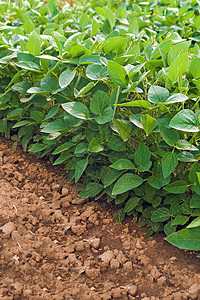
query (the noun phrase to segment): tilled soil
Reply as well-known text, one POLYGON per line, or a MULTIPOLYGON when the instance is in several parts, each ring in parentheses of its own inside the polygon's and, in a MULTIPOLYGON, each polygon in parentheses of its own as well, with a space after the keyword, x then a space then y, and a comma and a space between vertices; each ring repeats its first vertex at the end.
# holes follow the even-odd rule
POLYGON ((68 299, 73 300, 106 299, 141 299, 145 300, 172 299, 200 299, 200 261, 194 254, 177 249, 164 241, 161 234, 145 240, 145 229, 141 229, 130 218, 121 224, 114 221, 112 217, 113 211, 112 206, 105 203, 89 202, 76 205, 77 193, 74 186, 67 182, 67 173, 63 168, 53 167, 49 162, 38 160, 33 156, 25 153, 19 148, 14 154, 11 149, 12 143, 0 137, 0 279, 0 299, 68 299))

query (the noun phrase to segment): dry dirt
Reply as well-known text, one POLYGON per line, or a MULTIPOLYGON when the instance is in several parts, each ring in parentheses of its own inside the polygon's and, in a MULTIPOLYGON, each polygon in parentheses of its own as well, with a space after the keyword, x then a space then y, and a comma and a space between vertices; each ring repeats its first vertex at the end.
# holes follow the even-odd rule
POLYGON ((172 299, 200 299, 200 260, 193 254, 178 249, 165 242, 161 234, 145 240, 145 229, 141 229, 130 218, 121 224, 112 220, 113 207, 105 203, 89 202, 79 205, 73 203, 77 198, 75 187, 67 182, 67 174, 63 168, 53 167, 48 161, 37 160, 34 156, 24 153, 20 148, 13 154, 10 142, 0 137, 0 295, 0 299, 48 299, 68 299, 72 300, 107 299, 141 299, 145 300, 172 299))

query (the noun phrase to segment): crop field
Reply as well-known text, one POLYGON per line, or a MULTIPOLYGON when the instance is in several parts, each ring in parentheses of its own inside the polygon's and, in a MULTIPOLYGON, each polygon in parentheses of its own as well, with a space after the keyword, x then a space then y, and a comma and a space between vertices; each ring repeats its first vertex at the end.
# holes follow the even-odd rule
MULTIPOLYGON (((5 190, 14 189, 21 211, 21 218, 16 205, 12 204, 19 219, 32 224, 29 234, 41 234, 39 222, 44 222, 44 226, 65 223, 65 236, 70 230, 69 244, 73 241, 73 251, 68 250, 59 257, 51 258, 58 260, 68 259, 69 271, 77 274, 69 282, 76 282, 74 289, 78 292, 63 294, 62 275, 56 273, 60 286, 48 293, 45 284, 38 293, 29 294, 30 287, 15 288, 17 293, 10 291, 2 284, 2 299, 139 299, 150 300, 167 299, 200 299, 199 270, 190 268, 187 274, 187 264, 198 269, 200 245, 200 48, 200 2, 195 0, 185 1, 166 0, 156 1, 109 1, 105 0, 73 1, 40 1, 36 0, 0 1, 0 180, 5 190), (137 235, 133 243, 140 253, 130 254, 147 267, 144 253, 154 240, 154 236, 163 251, 166 260, 176 261, 176 256, 167 257, 164 247, 181 258, 180 262, 185 263, 184 272, 178 275, 188 277, 189 286, 177 285, 170 281, 176 272, 172 269, 161 272, 157 264, 157 272, 138 276, 138 281, 132 282, 131 269, 127 267, 128 275, 124 275, 133 284, 128 287, 121 281, 118 287, 109 286, 108 290, 92 286, 81 277, 82 273, 91 280, 95 279, 110 266, 110 278, 102 277, 101 282, 112 279, 114 270, 121 270, 126 262, 117 258, 116 249, 125 249, 132 251, 130 226, 137 235), (92 267, 86 264, 81 268, 77 261, 73 259, 74 252, 82 251, 89 246, 102 263, 92 267), (127 245, 119 245, 117 241, 121 229, 127 235, 127 245), (149 292, 136 283, 145 279, 151 275, 149 292), (87 247, 82 244, 88 240, 86 231, 98 240, 97 246, 90 243, 87 247), (89 215, 81 218, 89 210, 100 217, 90 222, 94 225, 88 227, 89 215), (111 232, 113 241, 111 246, 106 246, 107 236, 103 231, 110 224, 106 230, 111 232), (80 278, 92 294, 86 289, 84 298, 79 293, 80 278), (36 200, 37 196, 49 212, 48 216, 39 212, 42 206, 36 200), (31 211, 26 200, 32 197, 35 210, 31 211), (36 197, 28 193, 34 192, 27 186, 32 180, 36 197), (27 209, 38 222, 29 220, 27 209), (65 219, 61 218, 59 209, 64 209, 65 219), (17 195, 24 190, 27 196, 17 195), (44 173, 40 164, 45 164, 44 173), (98 225, 102 223, 100 227, 98 236, 98 225)), ((20 241, 13 237, 14 229, 18 221, 13 221, 2 192, 0 196, 0 208, 3 212, 0 231, 20 245, 20 241)), ((60 242, 55 233, 61 231, 57 227, 44 237, 53 235, 55 245, 60 242)), ((149 271, 158 263, 154 257, 149 271)), ((50 252, 49 246, 40 257, 50 252)), ((34 261, 41 262, 37 255, 34 261)), ((15 265, 19 267, 20 257, 15 265)), ((9 255, 3 254, 5 261, 9 255)), ((36 270, 41 267, 33 265, 36 270)), ((150 253, 148 259, 153 259, 150 253)))

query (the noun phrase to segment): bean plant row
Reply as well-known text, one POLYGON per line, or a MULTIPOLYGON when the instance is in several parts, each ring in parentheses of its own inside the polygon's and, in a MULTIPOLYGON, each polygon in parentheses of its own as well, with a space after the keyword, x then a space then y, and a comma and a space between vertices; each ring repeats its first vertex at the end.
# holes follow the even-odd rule
POLYGON ((77 1, 72 8, 67 2, 62 8, 53 0, 47 2, 42 0, 14 1, 0 1, 0 133, 13 141, 13 151, 20 143, 24 150, 36 154, 39 158, 48 157, 54 165, 62 164, 69 172, 68 181, 75 180, 80 199, 92 197, 96 200, 103 199, 116 205, 115 219, 122 222, 127 214, 141 226, 147 226, 147 238, 155 232, 164 231, 167 236, 166 240, 180 248, 200 251, 200 105, 200 27, 199 0, 182 1, 168 0, 141 2, 143 1, 109 1, 103 0, 77 1))

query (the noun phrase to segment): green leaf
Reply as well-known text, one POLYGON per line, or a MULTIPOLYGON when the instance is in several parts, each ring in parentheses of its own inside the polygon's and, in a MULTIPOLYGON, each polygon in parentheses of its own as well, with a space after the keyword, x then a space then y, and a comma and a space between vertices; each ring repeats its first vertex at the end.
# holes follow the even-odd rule
POLYGON ((184 53, 184 54, 179 55, 171 64, 169 68, 169 78, 172 82, 173 83, 187 71, 189 67, 189 58, 188 53, 184 53))
POLYGON ((190 223, 187 227, 188 228, 192 228, 199 227, 200 225, 200 217, 197 218, 190 223))
POLYGON ((97 138, 93 138, 90 143, 88 149, 88 151, 93 152, 95 153, 100 152, 104 150, 104 147, 101 143, 100 139, 96 137, 97 138))
POLYGON ((26 70, 37 72, 41 72, 40 66, 37 64, 31 61, 21 61, 17 63, 15 63, 16 65, 17 66, 26 70))
POLYGON ((81 96, 85 94, 94 87, 95 84, 92 82, 90 82, 85 86, 79 91, 78 92, 75 88, 74 90, 74 94, 76 98, 81 96))
POLYGON ((167 241, 172 244, 179 248, 184 249, 197 251, 200 250, 200 231, 198 227, 194 228, 187 228, 174 233, 170 235, 166 238, 167 241))
POLYGON ((29 148, 29 152, 32 153, 33 153, 39 152, 43 150, 48 146, 43 144, 37 143, 35 144, 29 148))
POLYGON ((200 166, 198 162, 194 162, 190 171, 189 174, 188 179, 189 177, 190 182, 194 184, 198 184, 199 183, 197 175, 197 172, 200 172, 200 166))
POLYGON ((184 109, 182 110, 174 116, 170 123, 170 127, 183 131, 190 132, 198 132, 199 130, 198 122, 198 118, 193 111, 192 111, 188 109, 184 109))
POLYGON ((90 183, 85 187, 87 188, 83 190, 79 195, 78 201, 79 200, 80 200, 87 197, 93 197, 100 193, 103 190, 103 186, 97 183, 90 183))
POLYGON ((157 120, 156 120, 149 115, 147 114, 143 114, 141 117, 141 122, 144 130, 147 136, 151 133, 156 126, 157 124, 157 120))
POLYGON ((169 91, 166 89, 162 87, 158 86, 156 86, 152 85, 149 90, 148 93, 148 100, 153 103, 165 103, 165 101, 169 96, 169 91))
POLYGON ((172 221, 169 221, 164 227, 164 231, 167 236, 175 232, 176 232, 176 226, 174 226, 172 225, 172 221))
POLYGON ((132 131, 132 127, 131 126, 127 124, 122 120, 114 119, 113 117, 113 122, 119 134, 125 142, 125 140, 127 140, 130 135, 132 131))
POLYGON ((104 107, 106 107, 110 105, 109 98, 107 94, 104 91, 98 90, 94 95, 90 103, 90 110, 96 115, 102 115, 104 107))
POLYGON ((196 194, 191 198, 190 203, 190 207, 193 208, 200 208, 200 196, 196 194))
POLYGON ((104 185, 104 187, 108 187, 109 186, 123 174, 123 170, 121 171, 113 169, 110 169, 103 179, 102 181, 104 185))
POLYGON ((54 161, 53 165, 57 165, 62 163, 66 161, 67 160, 72 157, 72 154, 68 153, 69 152, 64 152, 54 161))
POLYGON ((95 117, 95 121, 99 124, 104 124, 110 122, 112 120, 114 113, 113 109, 110 107, 104 107, 102 111, 102 114, 98 116, 95 117))
POLYGON ((129 173, 127 173, 120 177, 116 183, 115 184, 113 188, 112 195, 116 195, 121 194, 127 191, 135 188, 139 186, 143 183, 143 179, 137 175, 129 173))
POLYGON ((112 61, 108 61, 108 72, 111 79, 115 84, 119 86, 126 87, 128 84, 128 77, 126 71, 121 65, 117 63, 112 61))
POLYGON ((28 82, 27 81, 24 81, 17 83, 12 86, 12 89, 16 91, 17 91, 22 94, 26 94, 27 90, 30 88, 31 88, 32 85, 28 82))
POLYGON ((120 159, 118 160, 111 165, 110 164, 110 168, 112 168, 118 170, 132 170, 130 169, 134 170, 135 168, 135 167, 131 161, 127 159, 120 159))
POLYGON ((40 84, 43 91, 49 92, 53 93, 52 92, 56 91, 59 87, 58 80, 56 78, 52 77, 46 77, 42 79, 40 84))
POLYGON ((198 148, 193 145, 187 141, 185 140, 180 140, 176 142, 175 147, 176 148, 180 150, 187 150, 194 151, 198 151, 198 148))
POLYGON ((61 105, 65 111, 66 111, 71 115, 77 118, 82 119, 88 119, 89 117, 89 112, 86 106, 80 102, 69 102, 61 105))
POLYGON ((154 211, 151 217, 151 220, 154 222, 162 222, 167 221, 170 217, 170 212, 167 208, 163 207, 161 208, 159 208, 154 211))
POLYGON ((13 127, 13 128, 17 128, 23 126, 24 126, 30 123, 30 121, 25 120, 21 120, 23 121, 20 121, 16 123, 15 124, 13 127))
POLYGON ((107 143, 107 146, 111 149, 115 151, 125 151, 126 149, 126 147, 124 141, 118 136, 114 135, 113 134, 107 143))
POLYGON ((186 182, 182 180, 178 180, 178 181, 172 183, 164 187, 164 191, 165 190, 170 193, 177 194, 185 193, 188 187, 187 183, 186 182))
POLYGON ((136 101, 132 101, 123 103, 117 104, 117 106, 128 107, 138 107, 147 108, 147 109, 151 107, 151 105, 148 101, 142 100, 134 100, 136 101))
POLYGON ((188 222, 189 218, 189 217, 183 215, 179 215, 177 216, 176 216, 172 223, 172 225, 184 225, 188 222))
POLYGON ((36 31, 33 31, 30 36, 28 41, 26 45, 26 47, 30 54, 34 55, 35 56, 40 55, 41 49, 42 40, 41 39, 37 33, 36 31))
POLYGON ((140 198, 136 197, 131 197, 127 202, 124 208, 124 212, 126 213, 132 210, 133 209, 139 204, 140 198))
POLYGON ((173 153, 166 153, 163 158, 161 164, 162 162, 162 169, 164 178, 166 178, 173 172, 176 167, 178 163, 178 157, 176 153, 172 152, 173 153))
POLYGON ((86 75, 89 79, 94 80, 99 80, 101 78, 101 74, 102 66, 97 64, 92 64, 88 66, 87 65, 86 71, 86 75))
POLYGON ((177 94, 173 94, 167 99, 166 100, 164 103, 166 104, 170 104, 174 103, 183 102, 187 100, 189 98, 185 95, 180 93, 175 93, 177 94))
POLYGON ((194 58, 190 63, 189 70, 192 75, 194 79, 196 79, 200 78, 200 58, 194 58))
POLYGON ((135 152, 134 157, 134 161, 137 166, 137 170, 140 172, 144 172, 149 170, 152 164, 152 162, 150 160, 151 154, 148 148, 145 144, 139 142, 137 150, 135 152))
POLYGON ((124 213, 123 209, 119 209, 115 211, 113 215, 114 220, 115 220, 120 223, 124 220, 125 216, 125 211, 124 213))
POLYGON ((71 83, 75 76, 76 72, 74 69, 74 71, 68 70, 63 72, 62 72, 60 76, 59 77, 59 84, 61 88, 65 88, 71 83))
POLYGON ((36 121, 37 122, 41 123, 43 119, 43 113, 39 111, 31 111, 30 118, 36 121))
POLYGON ((174 130, 170 128, 164 127, 166 126, 159 125, 159 127, 160 133, 162 137, 167 144, 171 146, 173 146, 177 143, 180 138, 179 134, 174 130))
POLYGON ((169 184, 170 180, 170 177, 164 178, 163 175, 162 168, 160 164, 161 163, 156 163, 153 169, 153 173, 151 177, 148 177, 148 181, 147 179, 148 184, 154 188, 159 189, 164 186, 168 184, 169 184))
POLYGON ((85 170, 88 164, 88 159, 83 159, 78 162, 77 163, 75 167, 75 182, 77 182, 80 178, 85 170))
POLYGON ((53 118, 55 115, 56 117, 57 112, 58 114, 59 106, 53 106, 55 107, 51 107, 49 111, 44 120, 47 120, 53 118))
POLYGON ((73 146, 74 146, 74 143, 72 142, 67 142, 65 143, 60 146, 56 148, 52 154, 53 155, 55 155, 67 150, 73 146))

